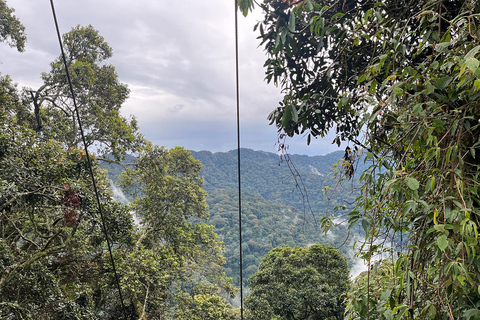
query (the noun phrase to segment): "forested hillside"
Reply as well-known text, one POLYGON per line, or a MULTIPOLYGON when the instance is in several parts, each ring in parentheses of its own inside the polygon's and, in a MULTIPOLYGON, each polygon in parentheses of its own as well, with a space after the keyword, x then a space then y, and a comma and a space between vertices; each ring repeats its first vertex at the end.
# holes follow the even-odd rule
MULTIPOLYGON (((359 193, 354 188, 356 180, 347 180, 342 184, 337 184, 337 178, 333 176, 335 164, 343 162, 344 152, 336 152, 322 156, 290 155, 290 164, 282 160, 277 154, 247 149, 241 149, 242 188, 242 209, 244 264, 244 279, 248 279, 257 269, 260 261, 272 248, 285 245, 294 246, 305 246, 319 243, 336 247, 353 262, 352 246, 354 237, 360 233, 357 227, 354 232, 349 233, 345 224, 332 227, 327 234, 321 229, 321 219, 326 216, 337 215, 336 222, 345 222, 344 211, 335 212, 334 207, 351 204, 359 193), (297 172, 291 172, 288 165, 295 166, 297 172), (302 181, 303 185, 296 186, 295 180, 302 181)), ((238 218, 237 151, 212 153, 208 151, 192 152, 192 156, 201 161, 204 166, 202 173, 205 180, 205 188, 210 211, 209 223, 215 225, 216 231, 225 244, 226 268, 228 274, 238 281, 238 218)), ((359 166, 359 171, 365 166, 359 166)))
MULTIPOLYGON (((307 198, 301 196, 306 194, 314 212, 321 215, 326 213, 337 205, 342 205, 348 202, 352 203, 355 197, 352 193, 351 183, 345 182, 339 186, 336 193, 331 188, 337 186, 337 179, 333 176, 334 171, 333 166, 338 163, 343 161, 344 152, 340 151, 320 156, 290 155, 290 161, 282 160, 277 154, 247 149, 241 149, 242 191, 247 194, 260 196, 268 200, 292 206, 302 211, 307 204, 307 198), (293 165, 297 172, 289 170, 293 165), (305 187, 307 194, 303 193, 305 187)), ((205 190, 210 191, 218 189, 237 189, 237 151, 211 153, 207 151, 192 152, 192 156, 201 161, 204 166, 202 173, 205 179, 205 190)), ((361 165, 358 170, 362 171, 365 166, 361 165)))
MULTIPOLYGON (((243 249, 244 258, 243 265, 245 285, 249 286, 247 280, 257 270, 261 259, 272 249, 279 246, 306 246, 314 244, 330 245, 339 248, 352 266, 354 259, 352 247, 354 240, 361 232, 358 228, 348 231, 346 225, 345 210, 335 211, 336 206, 347 206, 352 203, 358 194, 356 190, 357 180, 347 180, 340 184, 334 174, 334 165, 343 162, 344 152, 336 152, 322 156, 291 155, 288 163, 282 160, 277 154, 241 148, 243 249), (334 215, 337 225, 331 227, 327 234, 321 228, 321 218, 334 215), (292 172, 288 166, 295 166, 297 172, 292 172), (296 186, 295 180, 302 181, 303 185, 296 186)), ((210 216, 207 223, 215 226, 215 231, 225 244, 226 274, 233 278, 235 284, 239 284, 238 192, 237 171, 237 151, 211 153, 210 151, 191 152, 192 156, 203 164, 202 175, 205 181, 204 188, 207 194, 210 216)), ((124 167, 106 163, 102 165, 109 170, 110 179, 116 182, 124 167)), ((124 162, 125 168, 137 160, 128 155, 124 162)), ((365 165, 359 165, 356 170, 361 170, 365 165)))

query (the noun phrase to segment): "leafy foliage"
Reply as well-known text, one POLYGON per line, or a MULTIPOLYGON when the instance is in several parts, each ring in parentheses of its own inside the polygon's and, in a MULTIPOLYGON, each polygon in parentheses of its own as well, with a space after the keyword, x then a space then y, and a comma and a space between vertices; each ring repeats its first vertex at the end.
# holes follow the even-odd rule
MULTIPOLYGON (((178 148, 168 150, 153 146, 147 146, 140 156, 136 165, 123 173, 122 180, 123 186, 135 195, 135 200, 130 206, 139 221, 139 230, 136 237, 135 248, 128 256, 124 270, 123 283, 128 296, 132 301, 138 315, 146 314, 150 317, 162 317, 169 312, 169 301, 174 293, 178 282, 185 284, 193 276, 213 282, 219 281, 228 292, 233 295, 233 289, 222 274, 221 267, 224 262, 222 248, 212 227, 203 223, 191 221, 193 217, 204 221, 208 216, 208 212, 200 176, 201 164, 192 158, 186 149, 178 148)), ((212 293, 210 298, 215 299, 219 297, 212 293)))
POLYGON ((337 250, 331 247, 325 247, 321 245, 314 245, 310 247, 298 247, 292 248, 288 246, 275 248, 263 258, 258 271, 250 278, 251 286, 251 291, 245 302, 249 312, 249 319, 343 319, 345 294, 349 286, 349 274, 346 261, 337 250))
MULTIPOLYGON (((359 186, 356 180, 338 184, 334 176, 332 169, 343 156, 343 152, 335 152, 327 155, 310 157, 305 155, 290 155, 290 161, 283 161, 277 154, 247 149, 241 149, 242 179, 242 189, 247 195, 260 196, 267 200, 295 207, 299 211, 305 211, 307 218, 311 218, 309 203, 315 216, 323 216, 327 214, 333 214, 336 206, 344 205, 348 202, 352 203, 358 195, 351 189, 359 186), (289 167, 293 164, 297 172, 293 174, 289 167)), ((236 190, 237 186, 236 173, 237 167, 235 151, 210 153, 209 151, 191 152, 195 158, 201 161, 204 166, 202 173, 205 179, 205 190, 209 193, 215 190, 229 189, 236 190)), ((363 171, 366 166, 360 163, 357 171, 363 171)))
MULTIPOLYGON (((91 26, 85 27, 77 26, 63 36, 63 40, 69 70, 74 90, 76 100, 88 146, 95 145, 99 154, 110 153, 118 156, 128 151, 137 152, 143 143, 143 138, 138 132, 135 118, 127 119, 120 114, 120 109, 127 98, 129 93, 129 88, 118 80, 118 76, 113 66, 104 62, 112 56, 112 49, 100 34, 91 26)), ((28 119, 32 128, 42 132, 43 136, 61 141, 69 148, 78 146, 81 140, 78 126, 75 120, 76 116, 62 58, 60 57, 51 63, 51 72, 41 74, 44 84, 38 90, 26 92, 24 99, 35 106, 34 113, 28 119)))
MULTIPOLYGON (((377 314, 380 319, 420 318, 425 309, 439 319, 473 318, 477 316, 480 301, 479 288, 478 224, 479 192, 479 92, 480 86, 478 13, 480 8, 477 1, 347 1, 342 2, 265 0, 260 6, 265 11, 265 19, 258 24, 261 40, 268 54, 266 79, 281 86, 285 95, 279 107, 271 113, 270 120, 288 135, 303 134, 323 137, 329 129, 336 128, 336 141, 349 140, 364 148, 373 164, 362 176, 363 191, 350 215, 352 225, 360 221, 367 233, 363 256, 369 263, 376 254, 390 252, 398 268, 401 291, 387 306, 392 312, 377 314), (425 299, 426 293, 431 293, 435 298, 425 299), (401 259, 395 257, 397 251, 402 251, 401 259)), ((385 282, 384 287, 394 290, 392 282, 385 282)), ((367 309, 365 317, 369 318, 374 310, 367 309)))
POLYGON ((219 288, 205 283, 198 283, 193 289, 193 296, 187 293, 179 294, 177 298, 178 302, 176 303, 179 307, 175 312, 174 319, 181 320, 232 320, 239 319, 238 314, 238 310, 233 310, 226 300, 217 294, 219 288))
MULTIPOLYGON (((352 246, 354 241, 363 230, 356 228, 349 230, 341 223, 346 221, 345 211, 336 211, 334 207, 347 205, 358 196, 358 192, 349 190, 352 185, 357 186, 358 181, 350 181, 336 185, 336 179, 331 175, 333 165, 342 157, 343 153, 337 152, 322 156, 313 157, 297 155, 291 155, 291 160, 295 165, 305 189, 300 189, 285 162, 281 163, 278 154, 242 149, 242 214, 243 236, 243 267, 244 285, 248 286, 247 279, 257 271, 261 260, 269 251, 278 246, 306 246, 317 243, 336 247, 347 257, 349 263, 353 264, 352 246), (319 219, 326 216, 331 217, 330 229, 327 234, 322 230, 319 219), (308 201, 303 197, 308 190, 308 201)), ((213 225, 220 238, 225 244, 226 274, 233 278, 235 284, 239 285, 238 218, 238 197, 236 175, 236 152, 202 152, 191 152, 194 157, 200 160, 204 166, 202 171, 205 181, 205 189, 208 193, 207 200, 210 210, 210 218, 208 223, 213 225)), ((362 170, 364 166, 359 166, 357 170, 362 170)))
MULTIPOLYGON (((79 149, 64 150, 56 141, 39 142, 34 132, 16 124, 11 117, 1 125, 0 141, 1 157, 0 181, 1 185, 0 244, 1 250, 0 277, 0 316, 7 319, 14 317, 27 319, 41 317, 45 319, 64 318, 92 318, 96 311, 105 307, 102 296, 112 294, 114 287, 102 287, 102 279, 108 284, 113 277, 107 254, 104 249, 105 244, 87 168, 85 154, 79 149)), ((130 214, 124 207, 112 202, 106 182, 97 165, 94 169, 99 179, 98 189, 101 193, 106 217, 112 240, 127 248, 132 242, 133 227, 130 214)))
MULTIPOLYGON (((319 225, 314 223, 311 218, 294 208, 276 203, 265 199, 259 196, 244 195, 242 199, 243 253, 243 270, 244 284, 248 286, 247 279, 257 271, 261 260, 269 251, 276 247, 285 245, 294 246, 306 246, 317 243, 339 247, 347 257, 353 240, 349 238, 348 231, 344 226, 333 227, 327 234, 321 231, 319 225), (348 244, 342 245, 348 239, 348 244)), ((235 284, 239 285, 239 256, 238 223, 237 219, 238 213, 238 196, 234 190, 217 190, 211 192, 208 197, 211 216, 208 223, 215 226, 215 230, 225 245, 225 255, 226 261, 225 272, 235 280, 235 284)))
POLYGON ((25 43, 26 41, 25 28, 21 22, 15 17, 13 8, 8 7, 5 0, 0 0, 0 19, 1 23, 0 30, 0 42, 7 42, 11 47, 15 47, 20 52, 24 51, 25 43))
POLYGON ((137 151, 142 149, 138 163, 125 174, 124 185, 140 190, 136 201, 129 207, 114 201, 107 176, 94 155, 90 157, 107 230, 112 244, 126 310, 122 310, 116 283, 91 182, 86 153, 77 147, 78 141, 73 106, 68 94, 64 74, 58 61, 52 64, 52 73, 42 75, 46 83, 33 96, 34 105, 32 109, 26 96, 22 97, 8 76, 0 77, 0 319, 119 319, 126 313, 128 317, 141 319, 166 317, 185 307, 176 296, 204 301, 194 308, 200 313, 219 308, 226 319, 235 319, 237 313, 221 295, 232 295, 234 290, 223 273, 222 247, 212 227, 203 223, 208 214, 200 173, 201 166, 182 148, 167 150, 146 144, 136 130, 135 124, 121 117, 119 111, 128 93, 126 86, 119 83, 113 66, 97 64, 112 55, 109 46, 92 27, 78 27, 63 37, 67 46, 82 117, 86 124, 88 144, 102 147, 98 151, 109 151, 119 158, 125 150, 137 151), (197 279, 205 283, 205 291, 199 295, 193 288, 197 279), (139 221, 134 222, 132 209, 139 221), (195 216, 199 221, 188 221, 195 216))

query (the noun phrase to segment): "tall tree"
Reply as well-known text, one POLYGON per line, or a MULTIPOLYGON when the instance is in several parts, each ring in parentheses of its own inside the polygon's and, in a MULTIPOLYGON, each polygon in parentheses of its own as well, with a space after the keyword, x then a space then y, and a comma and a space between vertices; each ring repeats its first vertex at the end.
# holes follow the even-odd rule
MULTIPOLYGON (((85 153, 77 149, 64 150, 61 144, 53 140, 39 142, 36 132, 17 124, 15 117, 5 117, 0 126, 0 319, 61 319, 94 318, 97 311, 103 310, 105 301, 97 298, 107 295, 115 296, 115 288, 112 284, 113 274, 105 249, 105 243, 91 185, 85 153)), ((93 161, 98 186, 111 239, 123 247, 131 246, 134 229, 131 216, 124 206, 114 203, 108 190, 109 182, 99 170, 97 162, 93 161)))
MULTIPOLYGON (((221 253, 223 249, 212 227, 204 223, 208 216, 208 208, 206 202, 206 193, 202 188, 203 180, 200 175, 201 163, 193 158, 187 150, 179 147, 169 150, 149 145, 139 158, 135 167, 127 170, 123 175, 123 186, 136 197, 131 208, 139 220, 140 229, 136 242, 135 249, 128 258, 132 260, 131 267, 124 274, 124 283, 131 285, 126 290, 139 315, 147 312, 149 317, 163 318, 168 310, 168 302, 177 291, 183 296, 189 293, 185 285, 193 277, 222 285, 228 294, 233 294, 233 289, 222 273, 221 266, 225 263, 221 253), (178 290, 178 280, 183 283, 178 290)), ((208 297, 221 304, 229 305, 211 292, 208 297)), ((204 307, 212 308, 207 302, 204 307)), ((200 298, 193 294, 192 299, 200 298)))
POLYGON ((298 247, 292 248, 288 246, 275 248, 263 258, 258 271, 249 279, 251 291, 245 302, 250 319, 283 319, 287 320, 302 319, 343 319, 346 295, 349 285, 349 273, 346 259, 334 248, 321 245, 314 245, 310 247, 298 247))
MULTIPOLYGON (((0 319, 118 319, 126 313, 134 319, 165 318, 169 312, 174 315, 176 306, 171 295, 178 291, 184 297, 194 294, 192 276, 232 294, 234 290, 222 273, 222 248, 212 227, 190 219, 206 219, 208 212, 199 174, 201 166, 183 149, 166 150, 155 147, 146 148, 137 166, 127 176, 141 194, 133 206, 141 223, 136 229, 130 208, 113 200, 107 177, 94 155, 89 159, 92 164, 107 229, 113 248, 122 290, 125 295, 126 311, 122 308, 100 218, 85 152, 77 147, 79 140, 74 109, 62 66, 58 60, 52 63, 52 72, 42 75, 45 83, 37 92, 25 92, 23 99, 8 76, 0 78, 0 319), (29 102, 34 104, 34 112, 29 106, 29 102)), ((119 82, 114 67, 102 62, 112 54, 110 48, 96 30, 90 27, 76 27, 64 37, 70 68, 88 145, 97 145, 99 153, 108 151, 119 157, 126 150, 138 150, 144 143, 133 120, 129 121, 120 115, 119 110, 128 95, 127 86, 119 82)), ((206 302, 196 307, 199 313, 220 307, 232 319, 236 312, 213 289, 198 298, 206 302)))
MULTIPOLYGON (((281 86, 285 94, 280 106, 268 116, 285 135, 306 134, 308 143, 312 137, 323 136, 331 129, 336 129, 335 142, 347 141, 364 149, 372 167, 363 174, 364 189, 349 217, 351 223, 361 222, 367 234, 363 256, 369 263, 374 255, 383 251, 405 253, 395 263, 401 266, 401 289, 391 291, 395 294, 390 307, 398 318, 420 318, 422 309, 435 310, 437 317, 450 319, 479 317, 480 260, 477 252, 480 202, 479 191, 480 103, 480 39, 479 18, 480 3, 476 1, 350 1, 332 2, 316 0, 297 1, 265 0, 260 5, 266 16, 257 26, 267 55, 267 79, 281 86), (434 300, 425 296, 433 291, 434 300)), ((247 12, 253 1, 240 1, 241 8, 247 12)), ((347 162, 348 168, 357 159, 350 155, 347 162)))
POLYGON ((193 289, 191 294, 183 292, 176 296, 177 306, 173 318, 176 320, 235 320, 240 319, 238 309, 232 309, 231 305, 223 298, 218 294, 219 288, 207 283, 198 283, 193 289))
MULTIPOLYGON (((84 27, 77 26, 63 36, 63 43, 65 50, 67 65, 69 70, 77 104, 86 136, 87 146, 95 145, 99 154, 109 153, 119 155, 127 151, 137 151, 143 141, 142 136, 138 133, 137 123, 134 118, 126 119, 119 111, 128 97, 129 91, 127 85, 120 82, 114 67, 104 61, 112 56, 112 49, 100 34, 91 26, 84 27)), ((64 143, 68 147, 77 147, 81 141, 75 111, 62 57, 60 57, 51 63, 51 72, 41 74, 44 84, 34 92, 27 92, 25 99, 31 102, 34 107, 34 118, 32 113, 30 119, 33 128, 41 132, 44 138, 53 138, 64 143)))

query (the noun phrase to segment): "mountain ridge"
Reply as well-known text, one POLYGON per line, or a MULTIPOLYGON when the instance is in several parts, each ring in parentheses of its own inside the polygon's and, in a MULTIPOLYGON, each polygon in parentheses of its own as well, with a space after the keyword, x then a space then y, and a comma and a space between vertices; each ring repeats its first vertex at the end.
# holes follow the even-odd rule
MULTIPOLYGON (((346 226, 334 226, 327 234, 320 228, 319 221, 322 217, 333 215, 335 206, 340 206, 353 201, 356 196, 351 185, 358 183, 356 177, 348 182, 349 186, 337 186, 335 193, 325 193, 325 189, 337 185, 337 179, 332 173, 334 165, 340 168, 344 153, 340 151, 318 156, 300 155, 290 155, 281 158, 278 154, 243 148, 239 151, 241 155, 242 193, 243 273, 245 281, 256 271, 262 257, 275 247, 287 245, 292 246, 306 246, 317 243, 339 247, 341 252, 348 258, 351 265, 353 261, 352 240, 346 226)), ((227 275, 233 278, 235 284, 239 286, 238 194, 237 149, 226 152, 190 151, 192 156, 203 164, 202 175, 204 179, 204 189, 207 193, 207 202, 209 206, 210 217, 207 223, 214 226, 220 240, 224 242, 226 263, 225 267, 227 275)), ((111 180, 116 181, 121 170, 108 165, 111 180)), ((125 162, 133 162, 134 158, 128 155, 125 162)), ((339 214, 347 213, 343 210, 339 214)))

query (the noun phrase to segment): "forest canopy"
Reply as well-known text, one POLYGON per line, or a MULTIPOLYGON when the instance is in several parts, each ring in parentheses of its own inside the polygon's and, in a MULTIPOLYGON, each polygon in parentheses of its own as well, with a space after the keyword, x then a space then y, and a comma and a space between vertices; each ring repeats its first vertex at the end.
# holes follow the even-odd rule
POLYGON ((249 279, 251 291, 245 302, 247 310, 247 319, 263 320, 276 319, 302 319, 306 320, 321 319, 332 320, 343 319, 346 294, 350 284, 349 275, 346 259, 334 248, 321 245, 314 245, 309 247, 278 247, 270 251, 262 260, 258 271, 249 279))
MULTIPOLYGON (((106 63, 113 51, 105 40, 92 26, 77 26, 63 36, 67 63, 78 102, 87 147, 93 146, 97 153, 89 155, 81 145, 82 137, 61 57, 51 63, 51 70, 42 74, 43 85, 37 90, 25 89, 20 91, 8 75, 0 76, 0 319, 145 319, 150 318, 191 319, 188 309, 204 315, 214 310, 219 319, 237 319, 237 312, 226 299, 236 292, 223 272, 223 247, 212 227, 205 223, 208 213, 200 170, 202 165, 181 147, 169 150, 151 145, 139 132, 134 118, 127 119, 119 112, 129 94, 128 86, 120 82, 114 66, 106 63), (129 207, 114 200, 106 172, 100 168, 100 161, 111 161, 122 158, 126 152, 134 153, 139 159, 124 176, 124 188, 138 193, 135 201, 129 207), (109 253, 106 233, 114 253, 109 253), (97 178, 94 189, 90 173, 97 178)), ((4 2, 0 0, 0 39, 23 50, 24 28, 4 2)))
MULTIPOLYGON (((366 262, 369 270, 356 280, 346 302, 346 319, 480 319, 480 262, 478 250, 480 167, 480 3, 476 1, 377 1, 265 0, 255 5, 253 0, 238 1, 243 14, 258 7, 265 14, 255 27, 266 54, 266 81, 281 87, 284 97, 267 118, 278 127, 280 137, 305 134, 307 142, 335 130, 334 144, 347 143, 341 180, 360 174, 361 191, 348 215, 350 229, 359 223, 367 234, 359 245, 360 255, 366 262), (356 172, 358 161, 364 161, 368 166, 363 172, 356 172)), ((115 319, 121 317, 190 319, 196 317, 235 319, 238 312, 224 299, 235 291, 223 273, 222 246, 211 226, 205 224, 208 214, 199 165, 184 148, 167 149, 151 145, 139 132, 135 119, 122 116, 120 110, 129 95, 128 87, 120 82, 114 66, 107 64, 113 50, 94 27, 77 26, 63 36, 69 69, 85 126, 86 144, 99 152, 90 158, 80 144, 81 136, 60 57, 52 62, 50 70, 42 74, 40 88, 19 90, 8 74, 0 77, 0 317, 7 319, 95 319, 115 319), (113 200, 106 173, 99 166, 99 156, 110 152, 117 161, 127 152, 138 155, 138 162, 123 174, 123 187, 138 197, 129 207, 113 200), (97 180, 98 198, 104 211, 103 223, 89 176, 90 162, 97 180), (114 248, 113 260, 109 258, 104 232, 107 228, 114 248), (121 301, 116 284, 124 294, 121 301)), ((22 52, 25 46, 25 29, 4 0, 0 0, 0 40, 22 52)), ((282 249, 273 249, 251 282, 259 285, 262 272, 282 249)), ((313 268, 305 269, 310 281, 319 277, 313 268)), ((322 224, 327 230, 335 217, 324 217, 322 224)), ((285 316, 294 318, 296 309, 285 316)))

